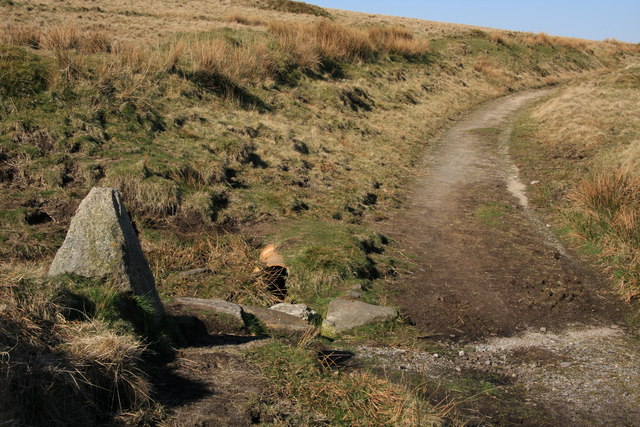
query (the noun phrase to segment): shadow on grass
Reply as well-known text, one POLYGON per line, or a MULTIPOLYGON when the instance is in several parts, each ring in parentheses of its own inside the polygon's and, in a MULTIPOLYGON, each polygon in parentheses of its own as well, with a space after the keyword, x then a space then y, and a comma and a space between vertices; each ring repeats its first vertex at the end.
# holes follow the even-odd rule
POLYGON ((243 87, 220 73, 211 72, 179 72, 180 76, 192 82, 204 91, 215 94, 221 97, 236 101, 242 109, 248 110, 257 109, 261 112, 269 112, 273 110, 273 107, 264 102, 261 98, 253 94, 243 87))

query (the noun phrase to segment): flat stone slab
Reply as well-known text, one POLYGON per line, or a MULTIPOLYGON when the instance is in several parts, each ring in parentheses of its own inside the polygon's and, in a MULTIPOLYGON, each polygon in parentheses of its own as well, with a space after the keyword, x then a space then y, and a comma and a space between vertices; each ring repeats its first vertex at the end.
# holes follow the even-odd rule
POLYGON ((241 321, 243 320, 242 316, 243 310, 241 306, 221 299, 207 299, 184 297, 179 298, 175 298, 173 302, 192 308, 211 311, 216 313, 220 313, 235 317, 236 318, 241 321))
POLYGON ((359 301, 336 298, 329 303, 327 314, 322 326, 322 334, 329 337, 334 336, 341 332, 358 327, 376 323, 381 323, 395 319, 398 315, 397 310, 391 307, 380 306, 369 304, 359 301))
POLYGON ((286 313, 275 310, 260 307, 250 306, 243 306, 244 311, 254 316, 270 330, 283 333, 304 333, 310 326, 306 320, 286 313))
POLYGON ((312 321, 317 317, 317 313, 304 304, 277 303, 268 309, 285 313, 302 319, 308 322, 312 321))

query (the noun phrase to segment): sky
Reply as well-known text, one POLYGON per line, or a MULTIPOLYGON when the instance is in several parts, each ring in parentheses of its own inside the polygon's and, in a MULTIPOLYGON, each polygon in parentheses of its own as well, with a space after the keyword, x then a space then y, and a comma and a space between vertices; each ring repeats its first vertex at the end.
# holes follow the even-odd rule
POLYGON ((568 0, 448 0, 307 0, 308 2, 324 7, 363 12, 417 18, 435 21, 466 24, 521 31, 544 32, 554 35, 600 40, 611 38, 633 43, 640 43, 640 0, 568 0))

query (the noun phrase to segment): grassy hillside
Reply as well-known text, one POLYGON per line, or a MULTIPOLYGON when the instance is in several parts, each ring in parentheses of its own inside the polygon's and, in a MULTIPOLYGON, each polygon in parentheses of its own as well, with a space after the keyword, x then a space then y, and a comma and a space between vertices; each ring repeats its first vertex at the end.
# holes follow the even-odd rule
MULTIPOLYGON (((0 206, 0 280, 9 298, 26 300, 26 283, 42 283, 45 270, 63 239, 74 210, 93 185, 113 186, 121 190, 139 232, 164 300, 176 296, 216 297, 265 305, 270 301, 253 272, 261 246, 276 242, 290 265, 289 288, 291 298, 322 311, 329 299, 354 286, 370 289, 373 281, 394 273, 394 261, 384 254, 385 237, 373 232, 370 223, 385 219, 401 206, 405 186, 433 134, 481 102, 516 90, 555 84, 586 73, 620 67, 638 54, 638 47, 614 42, 596 42, 324 10, 297 2, 260 0, 239 2, 165 2, 159 9, 155 2, 59 2, 45 0, 35 3, 4 1, 0 5, 6 20, 0 34, 0 206), (211 273, 186 278, 176 273, 194 268, 205 268, 211 273)), ((18 336, 0 349, 4 353, 30 329, 27 323, 12 321, 16 307, 0 306, 2 334, 18 336)), ((33 341, 45 353, 65 354, 77 335, 62 334, 33 341)), ((20 317, 35 322, 57 322, 65 304, 45 304, 49 312, 34 308, 20 317)), ((118 326, 122 339, 131 339, 135 326, 118 326)), ((18 371, 2 358, 2 373, 18 371)), ((366 299, 385 298, 383 293, 371 291, 366 299)), ((107 409, 128 412, 125 405, 107 409)), ((126 359, 135 365, 138 352, 126 359)), ((143 407, 137 398, 128 403, 143 407)))
POLYGON ((528 178, 541 182, 529 188, 534 200, 540 206, 549 209, 569 235, 588 252, 596 256, 608 267, 623 297, 630 302, 640 296, 640 179, 637 172, 640 165, 640 68, 635 64, 616 72, 582 80, 565 87, 534 107, 522 117, 514 135, 514 149, 528 178))

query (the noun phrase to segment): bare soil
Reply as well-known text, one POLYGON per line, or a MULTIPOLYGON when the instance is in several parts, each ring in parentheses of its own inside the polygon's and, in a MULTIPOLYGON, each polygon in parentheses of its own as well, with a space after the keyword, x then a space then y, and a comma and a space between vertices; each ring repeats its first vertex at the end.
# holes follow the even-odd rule
POLYGON ((427 157, 403 212, 387 226, 387 234, 393 237, 410 262, 409 272, 402 277, 395 296, 395 303, 435 346, 439 353, 393 348, 360 348, 359 357, 375 359, 385 371, 408 372, 434 384, 436 399, 442 399, 441 387, 454 394, 444 397, 459 401, 460 414, 466 421, 483 425, 640 425, 640 378, 637 363, 640 352, 638 337, 623 321, 628 309, 596 270, 563 247, 526 199, 526 184, 519 182, 517 168, 509 161, 507 147, 513 116, 524 106, 549 92, 533 91, 510 96, 486 104, 447 131, 427 157))
POLYGON ((618 301, 601 277, 577 261, 535 220, 522 193, 516 193, 518 185, 514 184, 513 169, 506 159, 502 140, 509 132, 509 120, 519 108, 547 92, 539 91, 514 95, 486 104, 445 133, 427 159, 405 210, 390 226, 388 234, 395 239, 414 265, 396 298, 397 304, 424 333, 465 341, 492 336, 507 336, 532 327, 559 328, 576 323, 592 324, 619 320, 621 315, 618 301))

